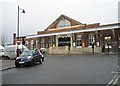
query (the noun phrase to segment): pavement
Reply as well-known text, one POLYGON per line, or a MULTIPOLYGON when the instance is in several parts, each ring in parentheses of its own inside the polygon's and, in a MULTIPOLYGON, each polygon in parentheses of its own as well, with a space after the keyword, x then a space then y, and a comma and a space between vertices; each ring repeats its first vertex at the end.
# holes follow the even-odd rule
POLYGON ((0 58, 0 71, 2 71, 13 68, 15 67, 15 63, 14 65, 15 60, 1 60, 0 58))

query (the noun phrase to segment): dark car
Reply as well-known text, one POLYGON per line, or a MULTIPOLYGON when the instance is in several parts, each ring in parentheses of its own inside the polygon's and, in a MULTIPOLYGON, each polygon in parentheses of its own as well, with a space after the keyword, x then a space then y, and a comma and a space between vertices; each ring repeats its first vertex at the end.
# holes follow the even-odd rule
POLYGON ((39 62, 41 65, 42 61, 41 58, 42 60, 41 56, 42 57, 40 53, 38 51, 34 51, 30 50, 31 51, 24 51, 20 56, 16 58, 15 62, 15 66, 18 67, 22 66, 33 65, 39 62))

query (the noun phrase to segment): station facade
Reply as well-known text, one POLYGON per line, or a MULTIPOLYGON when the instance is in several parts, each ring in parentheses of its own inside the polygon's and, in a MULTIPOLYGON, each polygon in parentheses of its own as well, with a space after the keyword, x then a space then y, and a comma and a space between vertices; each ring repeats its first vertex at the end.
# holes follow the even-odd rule
MULTIPOLYGON (((38 48, 36 49, 44 48, 48 49, 52 47, 59 47, 68 46, 69 48, 69 50, 71 50, 75 48, 77 49, 78 47, 79 49, 86 48, 91 48, 93 43, 94 45, 94 47, 98 47, 102 49, 103 47, 104 46, 107 50, 108 46, 112 52, 113 49, 114 51, 118 48, 116 47, 120 47, 119 45, 120 41, 120 32, 119 23, 116 23, 104 25, 100 25, 100 23, 89 24, 85 24, 81 23, 80 22, 73 19, 64 15, 60 15, 54 22, 43 31, 38 31, 36 35, 32 35, 21 37, 19 37, 19 41, 21 41, 25 40, 25 44, 28 48, 32 50, 38 48)), ((13 44, 15 44, 18 39, 14 33, 13 44)))

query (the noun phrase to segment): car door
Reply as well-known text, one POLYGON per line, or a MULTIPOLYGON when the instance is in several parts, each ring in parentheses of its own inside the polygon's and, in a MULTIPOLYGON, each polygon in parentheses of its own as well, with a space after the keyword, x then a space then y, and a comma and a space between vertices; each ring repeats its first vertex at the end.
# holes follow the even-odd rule
POLYGON ((39 52, 37 51, 35 52, 37 57, 36 58, 37 63, 41 58, 39 52))
POLYGON ((36 63, 37 61, 38 56, 36 52, 33 52, 33 58, 36 63))

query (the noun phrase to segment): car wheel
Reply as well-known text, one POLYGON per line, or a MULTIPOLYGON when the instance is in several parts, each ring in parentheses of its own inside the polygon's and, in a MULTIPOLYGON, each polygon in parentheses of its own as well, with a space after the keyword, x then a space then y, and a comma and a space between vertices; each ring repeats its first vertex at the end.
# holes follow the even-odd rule
POLYGON ((42 64, 42 59, 39 59, 39 63, 42 64))
POLYGON ((15 64, 15 65, 17 68, 21 66, 19 64, 15 64))

